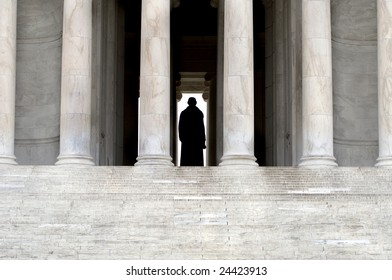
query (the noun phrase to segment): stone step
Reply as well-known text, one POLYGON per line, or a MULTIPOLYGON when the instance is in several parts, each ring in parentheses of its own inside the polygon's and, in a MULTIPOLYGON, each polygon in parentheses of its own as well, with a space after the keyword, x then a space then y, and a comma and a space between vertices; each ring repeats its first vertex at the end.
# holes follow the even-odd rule
POLYGON ((52 167, 13 167, 15 168, 0 169, 0 190, 11 189, 27 192, 32 185, 35 191, 45 192, 58 191, 59 188, 63 188, 67 191, 83 192, 88 191, 110 192, 155 193, 183 193, 208 191, 208 193, 214 192, 235 193, 264 193, 268 194, 285 193, 340 192, 353 194, 378 193, 390 193, 391 189, 392 176, 390 171, 372 168, 367 169, 359 168, 339 168, 331 170, 311 170, 292 168, 255 168, 242 170, 223 168, 163 168, 113 167, 66 168, 52 167))
POLYGON ((143 167, 94 167, 17 166, 13 167, 0 167, 0 259, 41 259, 59 258, 64 259, 136 259, 140 258, 157 259, 235 259, 240 258, 277 259, 377 259, 392 258, 392 175, 390 170, 370 168, 338 168, 330 170, 313 170, 293 168, 232 168, 210 167, 206 168, 188 167, 159 168, 143 167))

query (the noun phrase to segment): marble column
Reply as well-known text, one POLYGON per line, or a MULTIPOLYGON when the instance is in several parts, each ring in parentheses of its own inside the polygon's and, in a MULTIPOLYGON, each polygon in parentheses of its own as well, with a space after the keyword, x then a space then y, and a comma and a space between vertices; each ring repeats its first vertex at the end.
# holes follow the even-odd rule
POLYGON ((87 165, 94 165, 90 150, 91 128, 91 57, 92 35, 92 0, 64 0, 63 33, 62 66, 61 95, 61 112, 60 135, 60 153, 56 165, 76 164, 87 165))
POLYGON ((330 0, 302 0, 302 44, 303 48, 302 59, 303 76, 302 80, 303 92, 303 112, 302 116, 303 126, 303 154, 299 166, 311 168, 316 167, 333 167, 337 166, 336 160, 333 154, 333 113, 332 90, 332 64, 331 31, 330 0))
POLYGON ((14 152, 15 119, 15 100, 16 86, 15 82, 16 76, 16 34, 17 12, 17 0, 1 0, 0 3, 0 164, 17 164, 15 159, 14 152))
POLYGON ((378 20, 378 94, 379 144, 379 156, 376 165, 378 167, 392 167, 392 54, 392 0, 377 0, 378 20))
POLYGON ((172 159, 170 155, 170 20, 171 0, 142 0, 141 48, 140 90, 140 124, 139 147, 139 154, 136 165, 172 165, 172 159))
POLYGON ((208 116, 207 120, 208 124, 207 127, 208 131, 207 136, 207 166, 216 166, 221 158, 217 158, 217 121, 216 123, 217 117, 217 83, 216 74, 212 76, 208 72, 205 77, 205 84, 208 88, 208 93, 207 112, 208 116))
POLYGON ((223 154, 220 165, 248 165, 257 166, 254 154, 254 88, 253 65, 253 0, 243 0, 240 5, 237 0, 226 0, 224 8, 224 94, 223 98, 224 110, 224 119, 223 123, 224 127, 223 154))
MULTIPOLYGON (((216 87, 216 95, 215 99, 216 107, 216 117, 214 127, 216 128, 214 133, 216 136, 216 141, 215 148, 216 152, 215 157, 215 165, 219 164, 223 155, 223 139, 224 135, 223 130, 223 93, 224 69, 223 65, 224 61, 224 13, 225 1, 219 0, 218 6, 218 10, 217 39, 217 64, 216 87)), ((208 115, 209 120, 212 115, 208 115)))

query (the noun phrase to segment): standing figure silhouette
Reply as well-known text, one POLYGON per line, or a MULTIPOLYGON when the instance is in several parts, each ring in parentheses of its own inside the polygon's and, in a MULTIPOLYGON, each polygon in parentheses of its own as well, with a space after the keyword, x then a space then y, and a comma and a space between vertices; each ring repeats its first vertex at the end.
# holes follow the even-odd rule
POLYGON ((197 102, 193 96, 188 99, 188 107, 181 112, 179 123, 179 137, 182 144, 180 166, 204 166, 203 157, 203 149, 206 149, 205 142, 206 140, 204 124, 204 116, 201 110, 196 106, 197 102))

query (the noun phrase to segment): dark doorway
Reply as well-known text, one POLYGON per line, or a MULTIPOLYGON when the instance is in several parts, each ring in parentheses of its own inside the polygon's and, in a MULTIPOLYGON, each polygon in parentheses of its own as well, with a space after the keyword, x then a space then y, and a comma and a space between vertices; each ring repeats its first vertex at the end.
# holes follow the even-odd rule
POLYGON ((216 72, 217 44, 217 9, 212 7, 209 0, 182 0, 180 6, 172 10, 171 21, 172 54, 173 70, 175 73, 186 72, 216 72))
MULTIPOLYGON (((181 0, 180 6, 172 9, 171 18, 171 36, 173 85, 181 83, 181 73, 186 73, 191 76, 198 73, 205 75, 209 80, 211 76, 216 76, 217 68, 217 48, 218 10, 211 6, 210 0, 181 0)), ((178 123, 177 122, 177 104, 178 98, 176 90, 180 89, 185 93, 186 91, 184 87, 174 87, 172 93, 172 128, 173 126, 172 142, 173 160, 177 159, 179 151, 176 144, 178 123)), ((216 131, 211 124, 216 120, 216 110, 211 110, 212 115, 208 109, 208 120, 205 119, 208 129, 206 133, 209 140, 207 144, 207 150, 212 151, 211 146, 216 146, 216 142, 214 142, 216 131)), ((216 90, 209 90, 209 95, 208 100, 215 99, 216 90)), ((208 102, 210 107, 212 102, 208 102)))
POLYGON ((265 81, 266 70, 265 61, 265 9, 261 0, 253 0, 253 7, 254 31, 254 83, 255 125, 255 156, 257 159, 257 163, 262 166, 266 165, 266 136, 265 134, 266 130, 265 121, 266 117, 265 88, 266 88, 265 81))
POLYGON ((138 107, 139 99, 139 86, 140 64, 140 47, 141 25, 141 0, 136 0, 128 1, 122 0, 119 3, 124 12, 123 26, 120 21, 119 28, 120 33, 122 28, 125 34, 124 39, 124 101, 122 105, 124 109, 123 136, 123 165, 135 165, 138 154, 138 117, 139 111, 138 107))

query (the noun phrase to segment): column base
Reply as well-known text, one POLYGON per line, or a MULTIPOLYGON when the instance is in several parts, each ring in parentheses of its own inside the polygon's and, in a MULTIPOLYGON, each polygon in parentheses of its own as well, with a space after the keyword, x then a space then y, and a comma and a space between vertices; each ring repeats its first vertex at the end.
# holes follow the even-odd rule
POLYGON ((95 165, 93 161, 93 158, 89 156, 73 155, 69 155, 67 156, 60 156, 56 159, 59 160, 54 164, 57 165, 86 165, 91 166, 95 165))
POLYGON ((256 162, 257 159, 253 156, 249 155, 224 155, 221 159, 221 164, 220 162, 219 166, 227 166, 240 165, 253 166, 258 167, 258 165, 256 162))
POLYGON ((375 167, 380 168, 392 168, 392 157, 384 156, 380 157, 379 157, 376 162, 375 167))
POLYGON ((307 156, 301 158, 300 163, 297 167, 306 168, 334 168, 338 166, 335 157, 325 156, 307 156))
POLYGON ((16 161, 16 157, 12 156, 0 156, 0 165, 17 165, 18 163, 16 161))
POLYGON ((172 159, 170 156, 160 155, 144 155, 146 156, 141 156, 137 157, 137 161, 135 164, 135 166, 154 165, 165 166, 174 166, 173 162, 172 164, 172 159))

